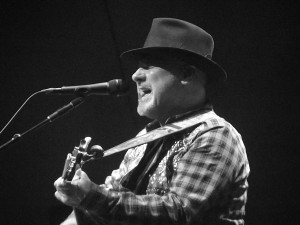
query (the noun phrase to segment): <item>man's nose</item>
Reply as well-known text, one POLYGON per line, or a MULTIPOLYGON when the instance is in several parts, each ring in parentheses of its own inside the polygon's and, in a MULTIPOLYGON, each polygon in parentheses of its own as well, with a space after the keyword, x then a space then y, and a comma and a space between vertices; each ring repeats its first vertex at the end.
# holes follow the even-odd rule
POLYGON ((132 80, 137 83, 142 82, 146 80, 146 76, 145 71, 143 68, 139 68, 132 76, 132 80))

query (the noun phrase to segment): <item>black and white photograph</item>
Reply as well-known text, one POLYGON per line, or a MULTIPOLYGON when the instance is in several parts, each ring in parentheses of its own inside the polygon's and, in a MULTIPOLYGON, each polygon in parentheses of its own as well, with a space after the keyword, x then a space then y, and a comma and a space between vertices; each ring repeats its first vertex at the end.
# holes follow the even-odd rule
POLYGON ((37 0, 27 1, 3 0, 0 4, 0 81, 0 166, 0 224, 9 225, 295 225, 300 223, 297 217, 299 206, 297 195, 299 174, 298 131, 299 121, 298 66, 298 24, 296 20, 299 4, 295 1, 243 1, 155 0, 149 1, 125 0, 37 0))

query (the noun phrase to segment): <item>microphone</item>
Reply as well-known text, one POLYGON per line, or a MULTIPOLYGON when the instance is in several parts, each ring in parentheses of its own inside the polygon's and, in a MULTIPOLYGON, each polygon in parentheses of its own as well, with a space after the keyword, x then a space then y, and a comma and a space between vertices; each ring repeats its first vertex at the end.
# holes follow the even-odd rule
POLYGON ((110 81, 102 83, 90 84, 86 85, 70 86, 64 86, 60 88, 50 88, 42 90, 42 92, 48 94, 69 95, 85 96, 90 95, 116 95, 118 96, 126 94, 129 89, 129 85, 125 84, 127 83, 120 79, 115 79, 110 81))

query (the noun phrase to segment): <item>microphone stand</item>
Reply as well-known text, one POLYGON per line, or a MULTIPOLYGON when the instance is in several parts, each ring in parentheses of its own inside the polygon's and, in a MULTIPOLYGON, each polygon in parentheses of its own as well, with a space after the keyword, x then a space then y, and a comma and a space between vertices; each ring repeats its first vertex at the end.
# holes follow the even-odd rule
POLYGON ((56 111, 47 117, 46 119, 35 125, 23 133, 21 134, 14 134, 12 138, 12 139, 0 146, 0 151, 11 144, 12 144, 18 141, 23 137, 28 134, 31 133, 36 130, 53 121, 71 111, 84 102, 84 98, 82 97, 78 97, 70 102, 70 103, 60 108, 56 111))

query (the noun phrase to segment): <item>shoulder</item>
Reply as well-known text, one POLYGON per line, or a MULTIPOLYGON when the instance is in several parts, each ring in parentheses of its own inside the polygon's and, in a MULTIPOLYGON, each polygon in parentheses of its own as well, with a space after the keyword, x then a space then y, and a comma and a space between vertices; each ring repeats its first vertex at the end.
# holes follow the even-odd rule
POLYGON ((239 132, 227 121, 212 111, 211 110, 204 118, 193 130, 188 137, 188 141, 192 146, 197 148, 202 147, 206 149, 221 151, 228 151, 232 152, 245 154, 245 147, 243 143, 242 138, 239 132))
POLYGON ((240 137, 241 136, 237 130, 227 121, 223 118, 217 115, 214 111, 211 111, 203 115, 203 119, 201 121, 195 128, 192 132, 192 136, 197 135, 197 136, 202 135, 208 132, 220 133, 226 136, 231 135, 240 137))

